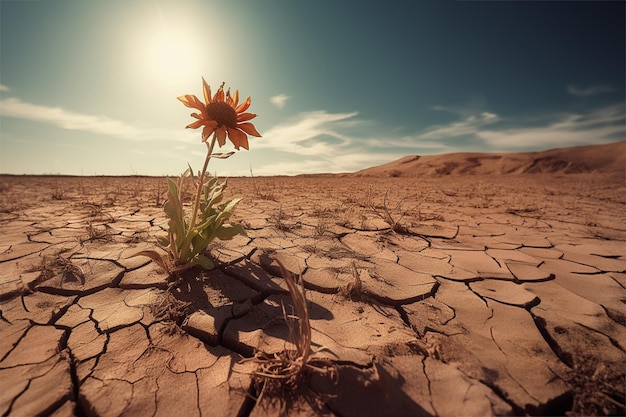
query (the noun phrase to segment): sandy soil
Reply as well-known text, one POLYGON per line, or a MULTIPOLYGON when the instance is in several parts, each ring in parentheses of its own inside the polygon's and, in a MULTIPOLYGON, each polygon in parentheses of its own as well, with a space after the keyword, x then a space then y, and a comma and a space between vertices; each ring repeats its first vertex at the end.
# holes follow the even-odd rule
POLYGON ((2 415, 107 416, 203 415, 258 416, 277 415, 285 402, 291 415, 323 414, 339 416, 418 415, 449 416, 601 414, 624 414, 626 347, 626 179, 597 173, 564 175, 448 176, 427 179, 323 176, 297 177, 235 178, 229 181, 229 195, 246 197, 235 212, 249 235, 213 245, 210 253, 221 265, 214 271, 189 270, 180 286, 168 294, 164 273, 145 257, 131 257, 140 250, 155 247, 154 238, 167 224, 161 208, 166 184, 159 178, 0 177, 0 411, 2 415), (311 319, 313 351, 333 364, 332 372, 308 374, 296 396, 280 391, 257 402, 259 387, 251 383, 254 352, 276 353, 292 347, 282 308, 291 313, 291 300, 274 259, 303 276, 311 319))

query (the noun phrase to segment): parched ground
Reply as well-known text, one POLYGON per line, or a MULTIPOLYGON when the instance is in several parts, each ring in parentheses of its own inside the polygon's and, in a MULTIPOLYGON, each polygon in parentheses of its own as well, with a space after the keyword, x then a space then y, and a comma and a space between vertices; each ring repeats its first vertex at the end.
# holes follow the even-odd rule
POLYGON ((163 178, 0 177, 0 411, 2 415, 105 416, 255 416, 278 415, 282 407, 291 415, 327 414, 337 416, 449 416, 601 414, 624 414, 626 351, 626 180, 622 177, 584 174, 557 176, 534 175, 421 178, 360 178, 333 176, 244 178, 229 179, 228 195, 245 197, 235 213, 248 235, 214 245, 209 253, 220 263, 214 271, 190 270, 181 284, 168 292, 165 273, 146 257, 133 257, 139 250, 155 247, 154 239, 167 225, 162 209, 165 187, 163 178), (313 352, 332 366, 305 374, 298 392, 267 390, 258 402, 261 386, 253 383, 254 353, 276 354, 292 348, 290 332, 282 311, 292 314, 291 300, 275 258, 303 278, 311 321, 313 352))

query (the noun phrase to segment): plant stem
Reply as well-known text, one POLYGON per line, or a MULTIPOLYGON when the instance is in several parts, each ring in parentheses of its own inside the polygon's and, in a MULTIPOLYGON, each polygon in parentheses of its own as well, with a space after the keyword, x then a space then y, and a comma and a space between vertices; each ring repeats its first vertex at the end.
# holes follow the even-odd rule
MULTIPOLYGON (((195 226, 196 222, 197 212, 198 212, 200 199, 203 188, 204 183, 204 179, 208 164, 212 154, 216 139, 216 131, 211 140, 210 144, 206 143, 208 150, 202 170, 198 180, 197 191, 196 195, 189 227, 186 237, 190 237, 189 236, 195 226)), ((186 259, 187 254, 189 249, 187 243, 182 249, 181 259, 186 259)), ((186 238, 184 241, 188 241, 186 238)), ((192 179, 193 177, 193 171, 192 174, 192 179)))

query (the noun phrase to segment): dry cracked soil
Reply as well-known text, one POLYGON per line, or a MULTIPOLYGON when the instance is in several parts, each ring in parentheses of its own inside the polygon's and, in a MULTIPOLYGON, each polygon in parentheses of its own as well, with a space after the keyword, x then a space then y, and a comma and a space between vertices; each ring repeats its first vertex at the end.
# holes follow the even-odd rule
POLYGON ((209 252, 219 267, 210 271, 191 269, 177 287, 167 289, 166 274, 147 258, 132 256, 141 250, 156 248, 155 237, 168 226, 162 208, 165 179, 136 177, 0 177, 0 413, 12 416, 261 416, 280 415, 380 416, 596 415, 624 414, 626 354, 626 186, 624 178, 598 174, 401 178, 333 176, 230 178, 227 194, 244 197, 234 216, 248 234, 212 245, 209 252), (255 353, 276 354, 292 348, 290 329, 282 311, 293 312, 292 301, 275 259, 302 278, 308 302, 314 355, 333 365, 325 372, 306 373, 297 392, 276 390, 258 399, 262 385, 253 377, 255 353))

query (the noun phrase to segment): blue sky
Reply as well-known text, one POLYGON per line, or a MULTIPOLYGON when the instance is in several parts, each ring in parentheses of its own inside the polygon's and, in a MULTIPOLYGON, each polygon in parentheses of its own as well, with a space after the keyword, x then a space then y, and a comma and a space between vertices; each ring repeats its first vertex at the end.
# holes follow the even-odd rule
MULTIPOLYGON (((192 121, 188 110, 175 97, 192 93, 202 98, 201 76, 215 89, 223 82, 244 97, 251 96, 255 125, 263 137, 250 139, 250 151, 242 150, 227 160, 212 160, 209 170, 226 175, 272 175, 353 171, 387 162, 409 154, 426 155, 461 151, 496 152, 534 151, 558 147, 607 143, 625 139, 625 3, 621 1, 463 1, 267 0, 199 1, 119 0, 97 1, 71 0, 35 1, 0 1, 0 172, 18 174, 55 173, 85 175, 172 175, 182 172, 190 162, 195 169, 200 169, 207 148, 200 142, 200 131, 183 128, 192 121)), ((229 141, 222 151, 233 149, 229 141)))

